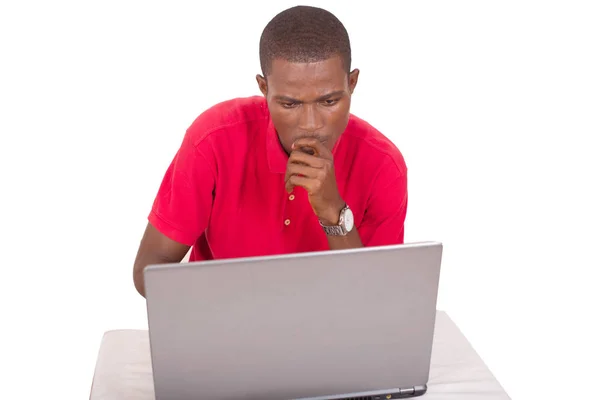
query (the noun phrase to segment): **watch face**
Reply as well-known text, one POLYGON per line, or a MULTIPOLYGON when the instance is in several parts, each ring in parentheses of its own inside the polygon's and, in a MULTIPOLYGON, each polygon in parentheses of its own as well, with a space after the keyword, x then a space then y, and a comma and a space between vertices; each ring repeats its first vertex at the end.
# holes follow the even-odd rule
POLYGON ((353 228, 354 220, 352 211, 348 208, 344 213, 343 220, 344 227, 346 231, 351 231, 353 228))

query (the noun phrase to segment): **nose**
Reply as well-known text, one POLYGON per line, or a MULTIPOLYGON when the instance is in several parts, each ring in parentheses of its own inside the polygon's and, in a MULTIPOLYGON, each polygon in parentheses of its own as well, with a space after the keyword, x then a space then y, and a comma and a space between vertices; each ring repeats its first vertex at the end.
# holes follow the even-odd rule
POLYGON ((307 133, 311 133, 318 132, 324 125, 322 117, 317 109, 317 105, 313 104, 304 104, 301 110, 300 120, 298 126, 300 130, 307 133))

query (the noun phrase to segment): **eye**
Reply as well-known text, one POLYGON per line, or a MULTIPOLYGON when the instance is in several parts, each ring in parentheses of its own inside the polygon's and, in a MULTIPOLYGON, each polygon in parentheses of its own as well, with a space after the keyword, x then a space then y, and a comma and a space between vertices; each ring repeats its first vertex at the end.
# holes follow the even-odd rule
POLYGON ((324 105, 328 106, 332 106, 338 103, 339 99, 328 99, 323 101, 324 105))
POLYGON ((294 102, 282 102, 280 103, 283 108, 290 109, 296 106, 298 104, 294 102))

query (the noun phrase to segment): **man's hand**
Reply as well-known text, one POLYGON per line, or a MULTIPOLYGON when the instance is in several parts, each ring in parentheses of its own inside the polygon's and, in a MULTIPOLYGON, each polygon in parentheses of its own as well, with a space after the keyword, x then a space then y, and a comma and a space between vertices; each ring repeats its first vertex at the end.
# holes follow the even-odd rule
POLYGON ((338 191, 334 168, 333 155, 319 140, 312 138, 306 138, 296 141, 292 146, 292 150, 288 162, 285 177, 286 189, 290 194, 295 186, 303 187, 308 193, 308 198, 315 214, 325 224, 334 225, 338 223, 340 213, 345 204, 338 191))

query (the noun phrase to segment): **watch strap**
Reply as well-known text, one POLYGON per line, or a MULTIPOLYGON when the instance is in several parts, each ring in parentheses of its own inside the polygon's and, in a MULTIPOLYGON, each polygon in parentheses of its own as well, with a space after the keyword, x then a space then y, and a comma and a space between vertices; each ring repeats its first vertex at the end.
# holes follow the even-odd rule
POLYGON ((328 226, 321 224, 326 234, 330 236, 341 236, 345 235, 344 229, 341 226, 337 225, 332 226, 328 226))
POLYGON ((344 212, 345 210, 349 208, 348 205, 345 205, 340 212, 338 224, 336 225, 324 225, 319 219, 319 222, 327 235, 330 236, 345 236, 348 232, 343 228, 342 223, 344 212))

